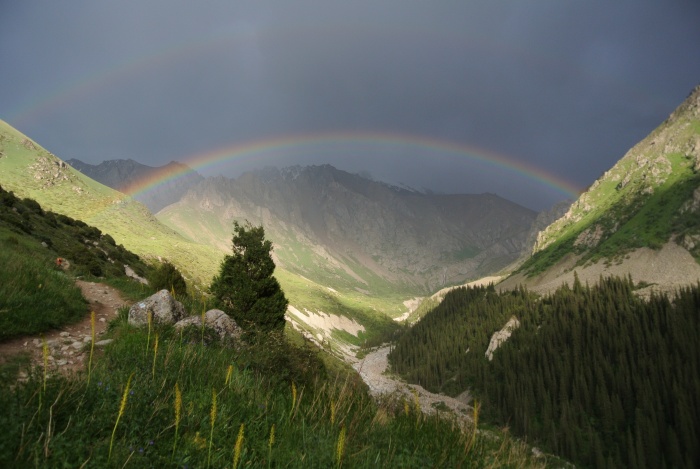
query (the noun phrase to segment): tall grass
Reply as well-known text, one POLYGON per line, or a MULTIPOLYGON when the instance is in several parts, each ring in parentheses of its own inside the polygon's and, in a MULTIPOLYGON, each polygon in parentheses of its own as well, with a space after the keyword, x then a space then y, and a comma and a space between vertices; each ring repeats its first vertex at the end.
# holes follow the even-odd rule
POLYGON ((54 259, 49 258, 42 250, 41 245, 34 245, 12 235, 1 236, 5 233, 0 229, 0 265, 4 266, 0 271, 0 341, 24 335, 35 334, 73 322, 77 322, 86 314, 87 304, 73 281, 62 272, 55 268, 54 259))
POLYGON ((414 411, 405 416, 399 400, 390 397, 376 403, 353 379, 281 380, 268 367, 254 362, 246 351, 227 348, 215 342, 201 348, 198 343, 199 329, 183 343, 175 330, 155 324, 161 365, 154 369, 152 357, 143 355, 149 332, 121 322, 111 329, 115 341, 96 359, 90 387, 83 376, 69 379, 58 376, 47 377, 44 402, 55 402, 37 412, 37 390, 42 388, 42 377, 31 374, 27 384, 0 383, 0 424, 6 430, 0 442, 0 467, 46 466, 139 467, 232 467, 240 467, 436 467, 485 467, 537 465, 526 449, 497 435, 483 437, 481 433, 469 433, 443 417, 427 416, 417 421, 414 411), (46 442, 48 421, 52 429, 50 443, 46 442), (226 387, 222 388, 222 370, 226 370, 226 387), (113 403, 120 402, 116 418, 113 403))

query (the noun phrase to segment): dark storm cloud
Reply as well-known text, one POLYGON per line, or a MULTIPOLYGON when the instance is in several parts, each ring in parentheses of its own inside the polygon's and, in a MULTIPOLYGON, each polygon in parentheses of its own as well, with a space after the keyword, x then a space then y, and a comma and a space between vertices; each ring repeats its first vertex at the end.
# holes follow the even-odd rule
MULTIPOLYGON (((61 157, 96 163, 106 159, 129 158, 156 165, 240 143, 273 138, 281 135, 363 131, 412 135, 481 148, 519 161, 585 188, 666 117, 700 80, 697 46, 700 42, 700 4, 692 1, 469 1, 314 1, 199 2, 162 0, 106 2, 5 2, 0 9, 0 61, 1 67, 0 116, 61 157)), ((377 178, 445 192, 494 192, 534 208, 544 208, 564 195, 510 171, 476 163, 461 155, 432 154, 424 148, 377 148, 358 155, 356 147, 291 150, 251 161, 242 159, 224 170, 232 175, 259 164, 332 163, 345 170, 367 170, 377 178)))

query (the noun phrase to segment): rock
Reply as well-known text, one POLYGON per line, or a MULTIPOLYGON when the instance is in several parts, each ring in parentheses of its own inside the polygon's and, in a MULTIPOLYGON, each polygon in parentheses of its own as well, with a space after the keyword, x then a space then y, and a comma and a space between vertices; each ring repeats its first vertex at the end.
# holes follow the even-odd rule
POLYGON ((184 307, 180 302, 176 301, 168 291, 164 289, 149 297, 135 304, 130 308, 128 318, 129 324, 140 326, 148 324, 147 315, 149 311, 152 313, 154 322, 165 324, 174 324, 185 316, 185 311, 184 307))
MULTIPOLYGON (((212 329, 217 333, 222 340, 229 338, 237 342, 240 338, 242 334, 242 330, 233 319, 224 312, 216 309, 205 312, 205 327, 212 329)), ((201 316, 190 316, 176 323, 174 328, 179 329, 189 326, 196 326, 201 327, 201 316)))
POLYGON ((495 332, 491 338, 488 348, 485 355, 490 362, 493 358, 493 354, 501 344, 505 342, 511 335, 514 330, 520 327, 520 322, 514 315, 500 331, 495 332))
POLYGON ((60 337, 66 337, 70 336, 70 333, 65 331, 60 333, 60 337))
POLYGON ((128 265, 124 265, 125 271, 125 275, 129 277, 133 278, 143 284, 149 285, 148 284, 148 280, 142 277, 135 273, 133 269, 129 266, 128 265))
POLYGON ((59 366, 63 366, 67 364, 68 362, 68 361, 64 359, 60 359, 55 362, 55 365, 59 366))
POLYGON ((76 341, 71 344, 71 348, 72 347, 76 350, 81 350, 85 343, 76 341))
POLYGON ((103 347, 113 342, 113 339, 105 339, 95 343, 95 346, 99 347, 103 347))

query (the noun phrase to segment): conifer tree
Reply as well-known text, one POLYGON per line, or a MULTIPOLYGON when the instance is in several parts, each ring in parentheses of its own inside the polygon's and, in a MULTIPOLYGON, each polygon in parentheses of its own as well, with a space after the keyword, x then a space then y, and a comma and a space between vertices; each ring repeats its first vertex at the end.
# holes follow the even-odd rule
POLYGON ((210 289, 216 298, 220 308, 231 315, 245 329, 256 329, 267 331, 283 329, 285 324, 285 314, 288 302, 277 280, 273 275, 275 264, 271 257, 272 243, 266 239, 262 225, 255 227, 248 223, 244 227, 234 221, 233 246, 233 254, 225 256, 218 275, 214 278, 210 289))

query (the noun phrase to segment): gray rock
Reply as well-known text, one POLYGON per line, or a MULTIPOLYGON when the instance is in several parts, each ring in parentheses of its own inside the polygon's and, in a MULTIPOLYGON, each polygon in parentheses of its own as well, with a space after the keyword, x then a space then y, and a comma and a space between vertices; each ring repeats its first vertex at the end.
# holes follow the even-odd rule
POLYGON ((55 365, 59 366, 63 366, 67 364, 68 362, 68 361, 64 359, 60 359, 55 361, 55 365))
MULTIPOLYGON (((224 312, 216 309, 205 312, 205 327, 212 329, 218 334, 221 339, 231 339, 235 342, 239 341, 242 334, 242 330, 233 319, 224 312)), ((201 316, 190 316, 176 323, 174 328, 179 329, 189 326, 194 326, 201 327, 201 316)))
POLYGON ((95 346, 100 347, 106 346, 107 345, 113 342, 113 339, 103 339, 105 340, 101 340, 95 343, 95 346))
POLYGON ((72 347, 76 350, 81 350, 85 343, 76 341, 71 344, 71 348, 72 347))
POLYGON ((149 297, 141 301, 136 303, 130 308, 128 318, 129 324, 140 326, 148 323, 147 317, 149 310, 152 314, 154 323, 169 324, 174 324, 185 316, 185 311, 184 307, 180 302, 176 301, 168 291, 164 289, 149 297))

